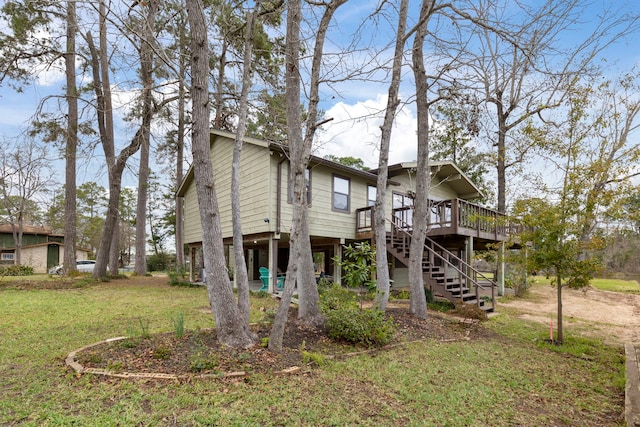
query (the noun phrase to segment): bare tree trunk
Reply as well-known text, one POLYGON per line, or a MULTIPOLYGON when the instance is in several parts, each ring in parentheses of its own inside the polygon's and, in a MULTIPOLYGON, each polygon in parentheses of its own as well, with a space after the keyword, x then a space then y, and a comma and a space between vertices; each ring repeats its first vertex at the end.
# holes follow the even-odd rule
POLYGON ((116 212, 116 218, 114 224, 111 242, 109 247, 108 268, 111 275, 115 276, 119 273, 121 249, 120 248, 122 225, 121 227, 121 217, 119 213, 120 212, 116 212))
POLYGON ((247 20, 245 32, 242 85, 241 94, 239 102, 238 121, 234 145, 232 167, 231 199, 232 211, 233 244, 235 259, 235 278, 238 289, 238 307, 242 316, 249 322, 249 312, 250 308, 248 276, 244 253, 243 236, 241 222, 240 191, 240 180, 241 152, 247 124, 249 90, 252 83, 252 70, 253 40, 255 20, 261 1, 257 1, 252 12, 247 11, 247 20))
POLYGON ((144 276, 147 272, 146 252, 147 234, 146 235, 147 217, 148 182, 150 171, 149 166, 150 136, 148 133, 142 143, 140 151, 140 157, 137 194, 135 229, 136 229, 135 250, 135 261, 134 274, 140 276, 144 276))
MULTIPOLYGON (((311 246, 308 216, 308 210, 305 208, 301 210, 302 218, 300 225, 300 233, 301 237, 298 241, 298 252, 299 254, 297 259, 300 264, 297 273, 298 280, 297 280, 300 297, 298 307, 299 312, 298 317, 310 324, 320 324, 324 321, 320 311, 319 297, 313 264, 312 250, 311 246)), ((306 185, 302 185, 304 190, 303 195, 306 200, 306 185)), ((305 179, 303 174, 302 180, 305 179)))
POLYGON ((111 274, 117 274, 119 247, 111 248, 114 235, 118 230, 118 220, 122 175, 128 159, 138 151, 142 142, 143 131, 139 129, 128 146, 123 148, 116 158, 115 151, 114 127, 112 110, 111 89, 109 73, 109 59, 107 49, 108 44, 106 27, 107 19, 107 14, 104 0, 100 0, 99 5, 100 47, 96 49, 91 32, 87 33, 86 37, 90 53, 90 60, 93 73, 93 84, 96 95, 98 124, 101 142, 107 163, 109 182, 109 201, 93 276, 97 278, 106 276, 107 263, 111 267, 111 274))
MULTIPOLYGON (((307 212, 308 206, 305 176, 309 161, 314 137, 318 126, 318 113, 320 76, 324 46, 327 31, 335 12, 347 0, 333 0, 328 3, 323 3, 324 11, 317 31, 312 60, 311 79, 309 87, 309 100, 304 139, 299 133, 293 140, 290 133, 289 139, 292 150, 292 168, 294 172, 294 188, 293 209, 300 209, 304 211, 299 217, 302 222, 300 230, 300 239, 298 248, 300 265, 298 269, 299 318, 311 324, 317 324, 323 321, 319 308, 319 297, 314 270, 307 212)), ((298 79, 298 87, 297 94, 287 95, 287 104, 294 101, 298 112, 296 117, 290 116, 287 109, 287 125, 290 126, 289 122, 290 118, 301 122, 299 99, 300 75, 290 77, 298 79)), ((299 20, 297 42, 299 47, 299 20)), ((298 63, 292 68, 299 69, 298 63)), ((301 12, 297 15, 301 20, 301 12)))
POLYGON ((19 212, 17 218, 17 224, 11 224, 15 245, 14 265, 22 265, 21 261, 21 257, 23 237, 23 225, 24 221, 22 212, 19 212))
POLYGON ((155 18, 158 5, 158 1, 154 0, 147 3, 146 16, 143 22, 143 30, 141 31, 139 52, 140 56, 140 72, 143 86, 142 93, 142 122, 136 136, 140 138, 140 157, 136 213, 135 273, 142 276, 147 273, 146 250, 146 228, 148 191, 149 187, 148 183, 150 171, 149 166, 151 121, 154 111, 154 103, 152 94, 153 80, 153 47, 155 18))
POLYGON ((97 100, 97 112, 99 132, 107 164, 109 180, 109 202, 103 228, 103 233, 97 253, 93 277, 105 277, 117 213, 119 202, 119 183, 114 183, 115 152, 111 92, 108 63, 106 27, 106 11, 104 0, 99 0, 99 50, 95 47, 91 33, 87 33, 87 40, 91 57, 91 64, 93 72, 93 84, 97 100))
POLYGON ((396 43, 394 53, 392 71, 392 78, 388 91, 387 107, 381 131, 381 136, 377 180, 376 198, 373 215, 374 219, 376 254, 376 271, 377 291, 374 306, 380 310, 385 311, 388 303, 390 288, 390 279, 387 256, 386 243, 386 220, 385 216, 386 192, 388 177, 388 164, 391 135, 396 112, 400 102, 398 94, 401 78, 401 74, 408 9, 408 0, 402 0, 400 5, 396 43))
MULTIPOLYGON (((184 144, 185 122, 185 90, 184 83, 186 75, 186 66, 184 62, 184 51, 183 44, 180 43, 180 54, 178 100, 178 120, 176 158, 176 188, 182 183, 184 176, 184 144)), ((183 197, 176 197, 176 221, 175 228, 176 258, 176 266, 179 271, 185 267, 184 241, 184 221, 183 217, 184 201, 183 197)))
MULTIPOLYGON (((280 304, 279 304, 270 334, 268 348, 274 352, 281 352, 282 350, 284 333, 286 324, 288 317, 289 308, 297 281, 298 265, 297 261, 298 257, 297 247, 290 245, 290 251, 284 288, 280 304)), ((294 238, 296 242, 299 240, 299 232, 294 237, 293 230, 290 238, 294 238)), ((294 212, 294 216, 293 220, 296 220, 295 215, 301 212, 294 212)))
POLYGON ((410 306, 412 313, 417 317, 423 319, 427 317, 426 295, 424 290, 422 260, 424 252, 424 244, 426 235, 429 193, 430 173, 428 157, 429 153, 429 105, 427 97, 428 88, 427 77, 424 62, 423 46, 425 42, 428 18, 432 13, 434 5, 434 0, 423 0, 420 13, 420 25, 417 29, 414 39, 412 54, 413 69, 416 88, 417 132, 418 147, 416 181, 416 198, 414 203, 413 226, 409 260, 410 306))
POLYGON ((214 95, 215 109, 215 115, 213 125, 216 128, 221 129, 225 128, 225 120, 223 115, 224 105, 224 81, 226 61, 227 43, 227 39, 223 37, 220 56, 218 62, 216 91, 214 95))
POLYGON ((65 192, 64 253, 63 268, 65 274, 77 271, 76 264, 76 200, 77 196, 76 177, 76 159, 78 140, 77 132, 78 126, 78 104, 75 71, 75 56, 77 27, 76 16, 76 6, 75 1, 67 1, 66 42, 65 62, 67 114, 67 129, 65 151, 65 192))
MULTIPOLYGON (((300 87, 299 62, 300 40, 301 4, 300 0, 290 0, 288 4, 286 30, 285 61, 285 87, 287 127, 291 156, 290 167, 296 172, 292 173, 294 190, 292 220, 289 245, 290 250, 285 283, 285 288, 271 329, 269 344, 269 349, 278 352, 282 350, 283 337, 294 287, 297 283, 299 260, 300 255, 298 251, 302 218, 303 204, 300 187, 300 175, 304 179, 304 169, 306 165, 302 165, 302 174, 298 172, 300 160, 299 155, 302 138, 301 118, 299 105, 300 87)), ((306 190, 303 196, 306 200, 306 190)))
POLYGON ((209 92, 208 88, 209 64, 208 40, 202 0, 186 0, 191 35, 193 120, 192 148, 194 160, 193 164, 203 235, 204 266, 208 273, 207 286, 209 300, 211 304, 219 342, 232 347, 247 348, 254 343, 255 337, 250 330, 248 321, 240 313, 235 301, 226 266, 218 206, 210 154, 209 116, 210 110, 209 92))

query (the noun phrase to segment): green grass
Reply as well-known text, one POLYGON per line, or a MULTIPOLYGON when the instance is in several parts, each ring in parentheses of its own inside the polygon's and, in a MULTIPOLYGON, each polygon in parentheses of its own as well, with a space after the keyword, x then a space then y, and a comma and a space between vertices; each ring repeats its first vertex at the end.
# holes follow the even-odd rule
POLYGON ((640 294, 640 286, 636 280, 608 279, 604 279, 596 278, 591 280, 591 285, 598 289, 617 292, 628 293, 640 294))
MULTIPOLYGON (((640 286, 636 280, 611 279, 609 278, 595 278, 590 281, 590 285, 597 289, 616 292, 640 294, 640 286)), ((548 278, 543 276, 536 276, 533 286, 538 286, 543 285, 548 286, 555 283, 555 277, 552 276, 548 278)))
MULTIPOLYGON (((567 345, 558 347, 544 343, 545 326, 522 321, 504 313, 487 322, 486 338, 478 341, 437 342, 426 341, 344 360, 330 360, 300 376, 253 376, 241 381, 228 382, 212 379, 195 379, 184 383, 172 381, 107 380, 89 375, 77 377, 62 363, 69 351, 106 338, 122 335, 144 323, 151 333, 173 331, 175 313, 184 313, 184 325, 188 330, 213 326, 205 289, 149 285, 142 278, 114 281, 65 290, 0 290, 0 425, 205 425, 250 426, 346 425, 449 426, 474 425, 508 426, 519 425, 537 426, 550 425, 621 426, 624 407, 622 350, 599 342, 571 336, 567 345)), ((257 320, 264 314, 258 307, 272 308, 274 301, 270 298, 254 298, 252 319, 257 320)))

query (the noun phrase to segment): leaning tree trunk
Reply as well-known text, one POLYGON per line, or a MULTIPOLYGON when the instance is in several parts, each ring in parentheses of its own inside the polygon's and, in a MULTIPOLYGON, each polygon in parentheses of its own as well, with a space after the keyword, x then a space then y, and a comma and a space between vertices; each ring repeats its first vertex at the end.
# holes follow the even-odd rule
POLYGON ((258 1, 252 12, 247 12, 247 19, 244 44, 244 51, 242 86, 238 114, 238 124, 235 137, 232 165, 231 199, 232 211, 233 245, 235 260, 235 279, 238 290, 238 307, 242 315, 248 323, 250 313, 249 286, 247 268, 244 255, 244 246, 241 222, 240 191, 240 176, 241 154, 246 130, 248 110, 248 97, 252 79, 252 66, 254 23, 259 5, 258 1))
POLYGON ((400 6, 396 42, 393 61, 391 82, 389 86, 387 106, 383 123, 381 127, 381 137, 377 181, 376 199, 373 212, 376 252, 376 273, 377 291, 374 306, 380 310, 385 311, 387 306, 390 290, 390 277, 388 265, 386 245, 386 220, 385 216, 386 192, 388 177, 388 164, 391 134, 396 112, 400 101, 398 96, 401 74, 408 8, 408 0, 402 0, 400 6))
POLYGON ((429 190, 430 172, 428 159, 429 153, 429 121, 427 92, 428 88, 426 72, 424 62, 423 46, 427 32, 427 19, 433 8, 433 0, 423 0, 420 15, 421 24, 417 30, 415 35, 412 52, 413 71, 416 85, 417 129, 418 151, 416 181, 416 198, 414 204, 413 227, 409 258, 409 281, 411 294, 410 299, 410 309, 415 316, 423 319, 427 317, 426 295, 424 290, 422 261, 424 252, 424 245, 426 234, 429 199, 429 190))
MULTIPOLYGON (((302 159, 299 155, 302 143, 302 134, 299 95, 300 97, 300 83, 299 68, 301 5, 300 0, 292 0, 288 2, 285 53, 285 86, 287 130, 291 152, 290 168, 295 172, 289 175, 293 178, 294 193, 289 246, 290 250, 283 295, 270 332, 269 349, 273 351, 281 351, 284 332, 288 316, 289 307, 294 288, 297 282, 300 255, 299 251, 300 231, 303 219, 302 212, 304 208, 301 192, 306 196, 306 191, 302 192, 300 182, 304 188, 304 170, 306 165, 299 165, 302 159), (301 175, 298 170, 302 169, 301 175)), ((302 294, 299 299, 303 299, 302 294)))
POLYGON ((187 11, 190 25, 191 41, 193 120, 192 140, 193 164, 203 237, 202 248, 204 256, 204 265, 208 275, 206 285, 216 327, 218 341, 223 344, 238 348, 246 348, 254 344, 255 337, 250 330, 248 320, 241 315, 235 301, 226 266, 221 226, 210 152, 209 118, 210 106, 208 85, 209 65, 208 38, 202 0, 187 0, 187 11))
MULTIPOLYGON (((317 31, 313 54, 309 90, 309 103, 307 109, 306 127, 304 138, 298 133, 302 126, 296 126, 296 135, 289 134, 289 138, 292 143, 292 167, 295 176, 294 181, 299 187, 294 186, 293 210, 298 209, 302 211, 299 217, 302 222, 300 230, 298 279, 299 307, 298 318, 310 324, 320 324, 323 320, 319 307, 319 296, 314 271, 307 212, 308 206, 305 176, 309 161, 315 132, 322 122, 318 122, 319 87, 324 45, 327 31, 337 8, 344 4, 347 0, 334 0, 321 4, 325 9, 320 21, 317 31)), ((290 121, 301 123, 300 89, 299 58, 300 51, 291 51, 291 59, 297 62, 290 62, 287 68, 288 76, 288 83, 293 83, 292 79, 298 79, 297 88, 292 84, 286 88, 292 90, 287 95, 287 108, 291 104, 292 111, 287 110, 287 125, 290 126, 290 121)), ((299 33, 299 25, 302 11, 298 10, 296 16, 298 22, 293 25, 290 34, 287 27, 287 46, 289 46, 290 36, 296 38, 292 40, 294 45, 300 46, 299 33), (294 30, 298 31, 296 35, 292 34, 294 30)))

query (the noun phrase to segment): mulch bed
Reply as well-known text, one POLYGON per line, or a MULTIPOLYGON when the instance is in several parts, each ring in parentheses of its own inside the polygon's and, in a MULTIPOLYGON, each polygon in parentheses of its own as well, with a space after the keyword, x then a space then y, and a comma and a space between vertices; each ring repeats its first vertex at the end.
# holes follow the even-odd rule
MULTIPOLYGON (((78 352, 75 359, 85 368, 103 369, 116 373, 154 373, 178 375, 222 375, 240 371, 245 375, 280 372, 292 367, 304 365, 302 350, 332 357, 338 357, 370 350, 330 339, 324 328, 310 327, 297 319, 297 309, 291 309, 284 337, 283 353, 273 353, 262 345, 270 332, 270 324, 255 325, 254 330, 258 337, 256 344, 249 349, 233 349, 220 345, 217 340, 215 329, 208 330, 186 331, 183 337, 177 338, 175 332, 102 343, 78 352)), ((392 307, 387 309, 387 315, 393 319, 397 329, 390 347, 412 341, 428 339, 446 341, 477 338, 487 334, 485 329, 474 324, 465 324, 458 319, 438 313, 430 313, 427 320, 416 319, 406 307, 392 307)))

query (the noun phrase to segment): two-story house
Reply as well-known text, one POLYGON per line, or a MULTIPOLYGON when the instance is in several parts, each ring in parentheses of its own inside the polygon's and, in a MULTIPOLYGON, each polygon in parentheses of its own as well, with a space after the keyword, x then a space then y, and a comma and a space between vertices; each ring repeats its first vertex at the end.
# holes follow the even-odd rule
MULTIPOLYGON (((424 264, 425 283, 434 293, 454 300, 461 299, 480 303, 478 289, 491 298, 493 286, 487 279, 481 279, 470 264, 474 251, 486 248, 486 244, 506 240, 506 233, 499 223, 497 213, 466 201, 482 195, 477 187, 451 162, 434 162, 430 165, 432 179, 430 192, 431 208, 424 264)), ((288 244, 292 213, 289 165, 286 146, 252 138, 246 138, 242 153, 240 190, 242 225, 249 279, 259 279, 259 267, 268 267, 271 272, 286 270, 289 252, 288 244)), ((312 250, 317 270, 340 281, 341 273, 332 259, 341 255, 343 245, 362 240, 372 240, 372 208, 376 194, 377 171, 365 172, 317 157, 311 157, 307 177, 308 216, 312 250)), ((415 193, 415 162, 390 166, 386 203, 389 260, 394 287, 407 287, 408 246, 415 193)), ((211 153, 223 236, 229 267, 233 268, 231 203, 230 198, 232 153, 235 135, 230 132, 211 130, 211 153)), ((184 243, 189 246, 190 276, 193 281, 202 280, 202 236, 193 169, 190 169, 177 192, 178 196, 184 198, 184 243)), ((206 272, 206 274, 226 274, 226 272, 206 272)))

